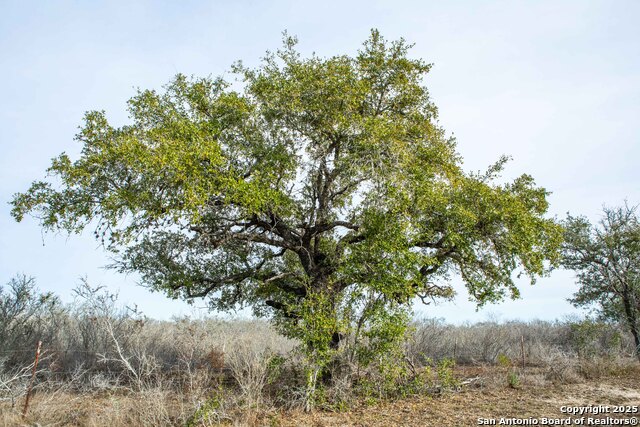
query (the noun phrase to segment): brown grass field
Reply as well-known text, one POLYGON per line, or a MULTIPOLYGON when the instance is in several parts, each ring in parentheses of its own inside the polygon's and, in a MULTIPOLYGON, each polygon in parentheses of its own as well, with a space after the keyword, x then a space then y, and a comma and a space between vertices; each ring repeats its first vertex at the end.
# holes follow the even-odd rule
MULTIPOLYGON (((457 389, 431 395, 417 396, 368 404, 359 403, 345 411, 316 410, 308 413, 298 410, 281 410, 266 407, 252 410, 231 410, 220 420, 201 425, 272 426, 467 426, 479 425, 478 418, 495 419, 497 423, 502 418, 554 418, 565 419, 571 416, 561 412, 561 407, 567 405, 572 407, 602 405, 612 408, 622 405, 640 405, 640 366, 631 362, 607 373, 592 371, 593 378, 566 378, 563 382, 549 381, 548 368, 529 367, 518 372, 520 382, 515 389, 507 384, 507 368, 492 366, 469 366, 456 368, 455 374, 461 381, 472 380, 468 384, 457 389)), ((36 394, 33 398, 29 414, 24 420, 20 417, 21 401, 12 409, 6 402, 0 406, 0 423, 4 426, 91 426, 181 425, 179 420, 187 405, 179 396, 159 392, 145 391, 136 393, 111 392, 80 394, 65 392, 36 394)), ((620 414, 601 414, 590 418, 625 418, 620 414)))
MULTIPOLYGON (((451 325, 440 319, 415 320, 398 354, 361 363, 347 340, 311 398, 306 385, 305 361, 295 342, 280 335, 265 321, 206 318, 177 318, 170 321, 156 321, 118 307, 114 297, 87 288, 86 297, 71 306, 40 307, 36 291, 25 306, 9 293, 3 296, 8 307, 26 307, 10 316, 0 317, 0 426, 157 427, 204 427, 216 425, 247 426, 469 426, 514 418, 540 421, 542 417, 565 420, 571 416, 561 411, 561 407, 640 405, 640 365, 632 338, 622 325, 587 319, 567 319, 555 321, 489 321, 472 324, 451 325), (21 416, 32 378, 34 351, 40 341, 43 349, 33 380, 33 393, 26 417, 21 416), (301 409, 315 407, 308 413, 301 409)), ((598 414, 618 419, 639 414, 598 414)), ((596 425, 596 415, 586 415, 586 425, 596 425)))

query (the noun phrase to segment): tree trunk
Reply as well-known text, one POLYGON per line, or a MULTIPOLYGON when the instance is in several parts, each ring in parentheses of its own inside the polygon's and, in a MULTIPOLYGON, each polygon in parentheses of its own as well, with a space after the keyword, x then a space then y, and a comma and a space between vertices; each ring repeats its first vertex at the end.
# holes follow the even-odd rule
POLYGON ((624 290, 622 294, 623 304, 629 328, 634 338, 635 348, 634 353, 640 363, 640 333, 638 329, 637 312, 632 304, 631 299, 632 301, 631 291, 628 286, 624 285, 624 290))
POLYGON ((631 326, 631 332, 634 338, 635 346, 635 354, 639 362, 640 362, 640 333, 635 325, 631 326))
POLYGON ((336 332, 333 332, 332 337, 330 344, 330 348, 336 350, 338 349, 342 340, 344 336, 344 334, 338 331, 334 331, 336 332))

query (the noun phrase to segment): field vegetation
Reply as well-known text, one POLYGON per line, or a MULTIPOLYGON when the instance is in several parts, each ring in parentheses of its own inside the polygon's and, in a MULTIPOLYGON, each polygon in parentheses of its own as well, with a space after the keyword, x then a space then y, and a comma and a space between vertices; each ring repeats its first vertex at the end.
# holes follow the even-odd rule
POLYGON ((226 320, 214 318, 176 318, 171 321, 150 320, 133 308, 120 306, 117 296, 85 282, 78 286, 74 303, 65 305, 54 295, 40 293, 32 279, 18 276, 0 289, 0 425, 133 426, 290 425, 413 425, 415 421, 427 425, 475 425, 475 417, 529 413, 536 416, 558 412, 562 399, 587 404, 636 402, 640 399, 639 374, 632 336, 620 325, 576 318, 558 321, 508 322, 488 321, 474 324, 452 325, 440 319, 414 320, 405 338, 401 353, 362 363, 349 346, 350 336, 328 376, 320 379, 314 412, 303 412, 307 401, 304 354, 296 341, 281 337, 267 322, 256 320, 226 320), (42 352, 33 382, 32 396, 26 416, 22 415, 31 378, 36 342, 42 341, 42 352))

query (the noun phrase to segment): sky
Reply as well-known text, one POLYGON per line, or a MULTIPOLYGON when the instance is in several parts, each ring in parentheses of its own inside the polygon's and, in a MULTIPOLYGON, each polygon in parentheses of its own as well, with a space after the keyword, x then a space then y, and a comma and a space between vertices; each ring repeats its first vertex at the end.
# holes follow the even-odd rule
MULTIPOLYGON (((119 292, 122 303, 136 306, 150 317, 164 319, 197 312, 202 302, 190 306, 139 286, 137 276, 122 276, 104 268, 111 261, 89 232, 81 235, 43 234, 35 219, 16 223, 10 216, 11 195, 26 190, 32 181, 43 178, 52 158, 65 151, 74 159, 82 147, 73 140, 86 110, 104 110, 115 126, 127 123, 126 102, 138 88, 159 89, 177 73, 198 76, 229 75, 230 64, 238 60, 255 67, 266 51, 279 48, 284 29, 299 38, 299 50, 306 55, 354 54, 375 27, 388 39, 404 38, 415 45, 410 55, 435 64, 425 83, 440 113, 440 123, 456 140, 467 171, 483 170, 504 153, 513 157, 504 175, 507 180, 526 172, 550 192, 550 215, 562 219, 569 212, 598 222, 603 205, 640 204, 640 173, 637 167, 640 149, 640 2, 634 1, 349 1, 108 1, 0 1, 0 283, 5 283, 18 272, 35 277, 41 291, 53 291, 68 302, 81 277, 119 292)), ((476 309, 458 281, 458 297, 454 301, 415 309, 417 317, 441 317, 453 323, 491 319, 551 320, 578 313, 566 300, 577 290, 573 273, 559 269, 533 286, 522 282, 522 299, 476 309)))

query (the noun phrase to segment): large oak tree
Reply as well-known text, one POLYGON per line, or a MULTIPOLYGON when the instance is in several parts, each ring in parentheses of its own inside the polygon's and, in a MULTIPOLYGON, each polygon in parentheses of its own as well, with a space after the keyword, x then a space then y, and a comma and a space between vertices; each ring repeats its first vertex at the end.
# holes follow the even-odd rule
MULTIPOLYGON (((220 78, 193 79, 179 75, 161 92, 142 90, 128 102, 131 123, 120 128, 110 125, 103 111, 88 112, 77 138, 83 149, 77 160, 63 154, 53 160, 47 180, 35 182, 26 192, 14 195, 13 214, 18 221, 27 213, 39 218, 44 229, 76 232, 95 226, 95 235, 116 258, 119 271, 140 273, 143 283, 174 298, 207 298, 213 309, 226 310, 250 304, 257 314, 271 316, 285 333, 301 338, 309 348, 337 348, 348 333, 405 323, 408 308, 417 297, 425 301, 453 296, 450 278, 458 273, 473 299, 481 304, 519 295, 513 276, 522 272, 533 280, 557 261, 562 229, 546 216, 548 193, 526 174, 508 183, 496 182, 506 160, 502 157, 484 173, 465 173, 454 140, 438 125, 436 109, 423 82, 431 65, 407 55, 410 47, 402 40, 387 43, 375 30, 355 56, 302 57, 295 48, 295 39, 286 36, 283 48, 267 55, 255 70, 236 63, 232 70, 240 79, 230 83, 220 78)), ((384 330, 368 338, 385 342, 384 330)))

